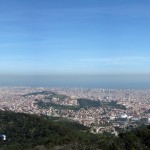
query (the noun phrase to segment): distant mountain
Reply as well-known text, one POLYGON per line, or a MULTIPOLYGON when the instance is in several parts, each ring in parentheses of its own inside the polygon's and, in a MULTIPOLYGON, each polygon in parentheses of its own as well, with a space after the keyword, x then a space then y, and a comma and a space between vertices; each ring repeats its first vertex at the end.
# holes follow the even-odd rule
POLYGON ((39 116, 19 113, 9 112, 0 111, 0 134, 6 135, 6 140, 0 139, 0 150, 58 150, 114 150, 150 150, 150 126, 137 129, 133 131, 119 134, 119 137, 115 137, 111 135, 93 134, 89 133, 89 128, 75 122, 64 119, 58 118, 50 118, 43 116, 39 116))

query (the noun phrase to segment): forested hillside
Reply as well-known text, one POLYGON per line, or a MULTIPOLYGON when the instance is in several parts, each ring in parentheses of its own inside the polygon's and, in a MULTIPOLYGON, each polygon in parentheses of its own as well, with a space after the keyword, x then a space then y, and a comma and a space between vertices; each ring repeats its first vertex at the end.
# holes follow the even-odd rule
POLYGON ((0 134, 4 134, 8 137, 5 141, 1 139, 0 144, 0 150, 21 150, 25 149, 30 150, 30 149, 37 150, 46 150, 50 149, 55 150, 61 149, 60 150, 97 150, 101 149, 104 150, 150 150, 150 126, 140 128, 133 131, 132 132, 120 133, 118 138, 111 135, 92 134, 89 132, 89 128, 85 127, 82 125, 75 122, 64 119, 56 118, 49 118, 42 116, 41 117, 34 115, 25 114, 9 112, 5 112, 1 111, 0 114, 0 134))

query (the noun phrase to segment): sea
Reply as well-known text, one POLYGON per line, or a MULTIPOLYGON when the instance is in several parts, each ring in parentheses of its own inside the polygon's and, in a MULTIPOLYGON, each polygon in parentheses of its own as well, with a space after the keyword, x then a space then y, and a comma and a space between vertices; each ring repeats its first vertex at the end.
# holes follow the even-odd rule
POLYGON ((0 75, 0 86, 19 86, 38 87, 67 87, 94 88, 104 88, 123 89, 150 89, 150 76, 148 75, 4 75, 0 75))

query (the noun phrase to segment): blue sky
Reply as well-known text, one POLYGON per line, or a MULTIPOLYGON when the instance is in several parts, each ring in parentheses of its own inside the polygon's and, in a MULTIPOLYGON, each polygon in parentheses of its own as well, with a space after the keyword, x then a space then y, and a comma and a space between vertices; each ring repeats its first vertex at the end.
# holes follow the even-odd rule
POLYGON ((150 46, 149 42, 150 36, 150 0, 69 0, 1 0, 0 3, 0 74, 56 74, 135 74, 150 74, 150 46))

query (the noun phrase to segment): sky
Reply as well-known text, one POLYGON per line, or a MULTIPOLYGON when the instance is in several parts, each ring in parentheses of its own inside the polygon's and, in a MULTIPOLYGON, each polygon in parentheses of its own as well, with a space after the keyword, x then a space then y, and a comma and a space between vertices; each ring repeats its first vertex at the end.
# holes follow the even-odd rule
POLYGON ((80 74, 91 75, 132 74, 143 74, 147 75, 150 74, 150 46, 149 42, 150 36, 150 0, 69 0, 8 0, 1 0, 0 3, 0 75, 61 75, 82 75, 80 74))

